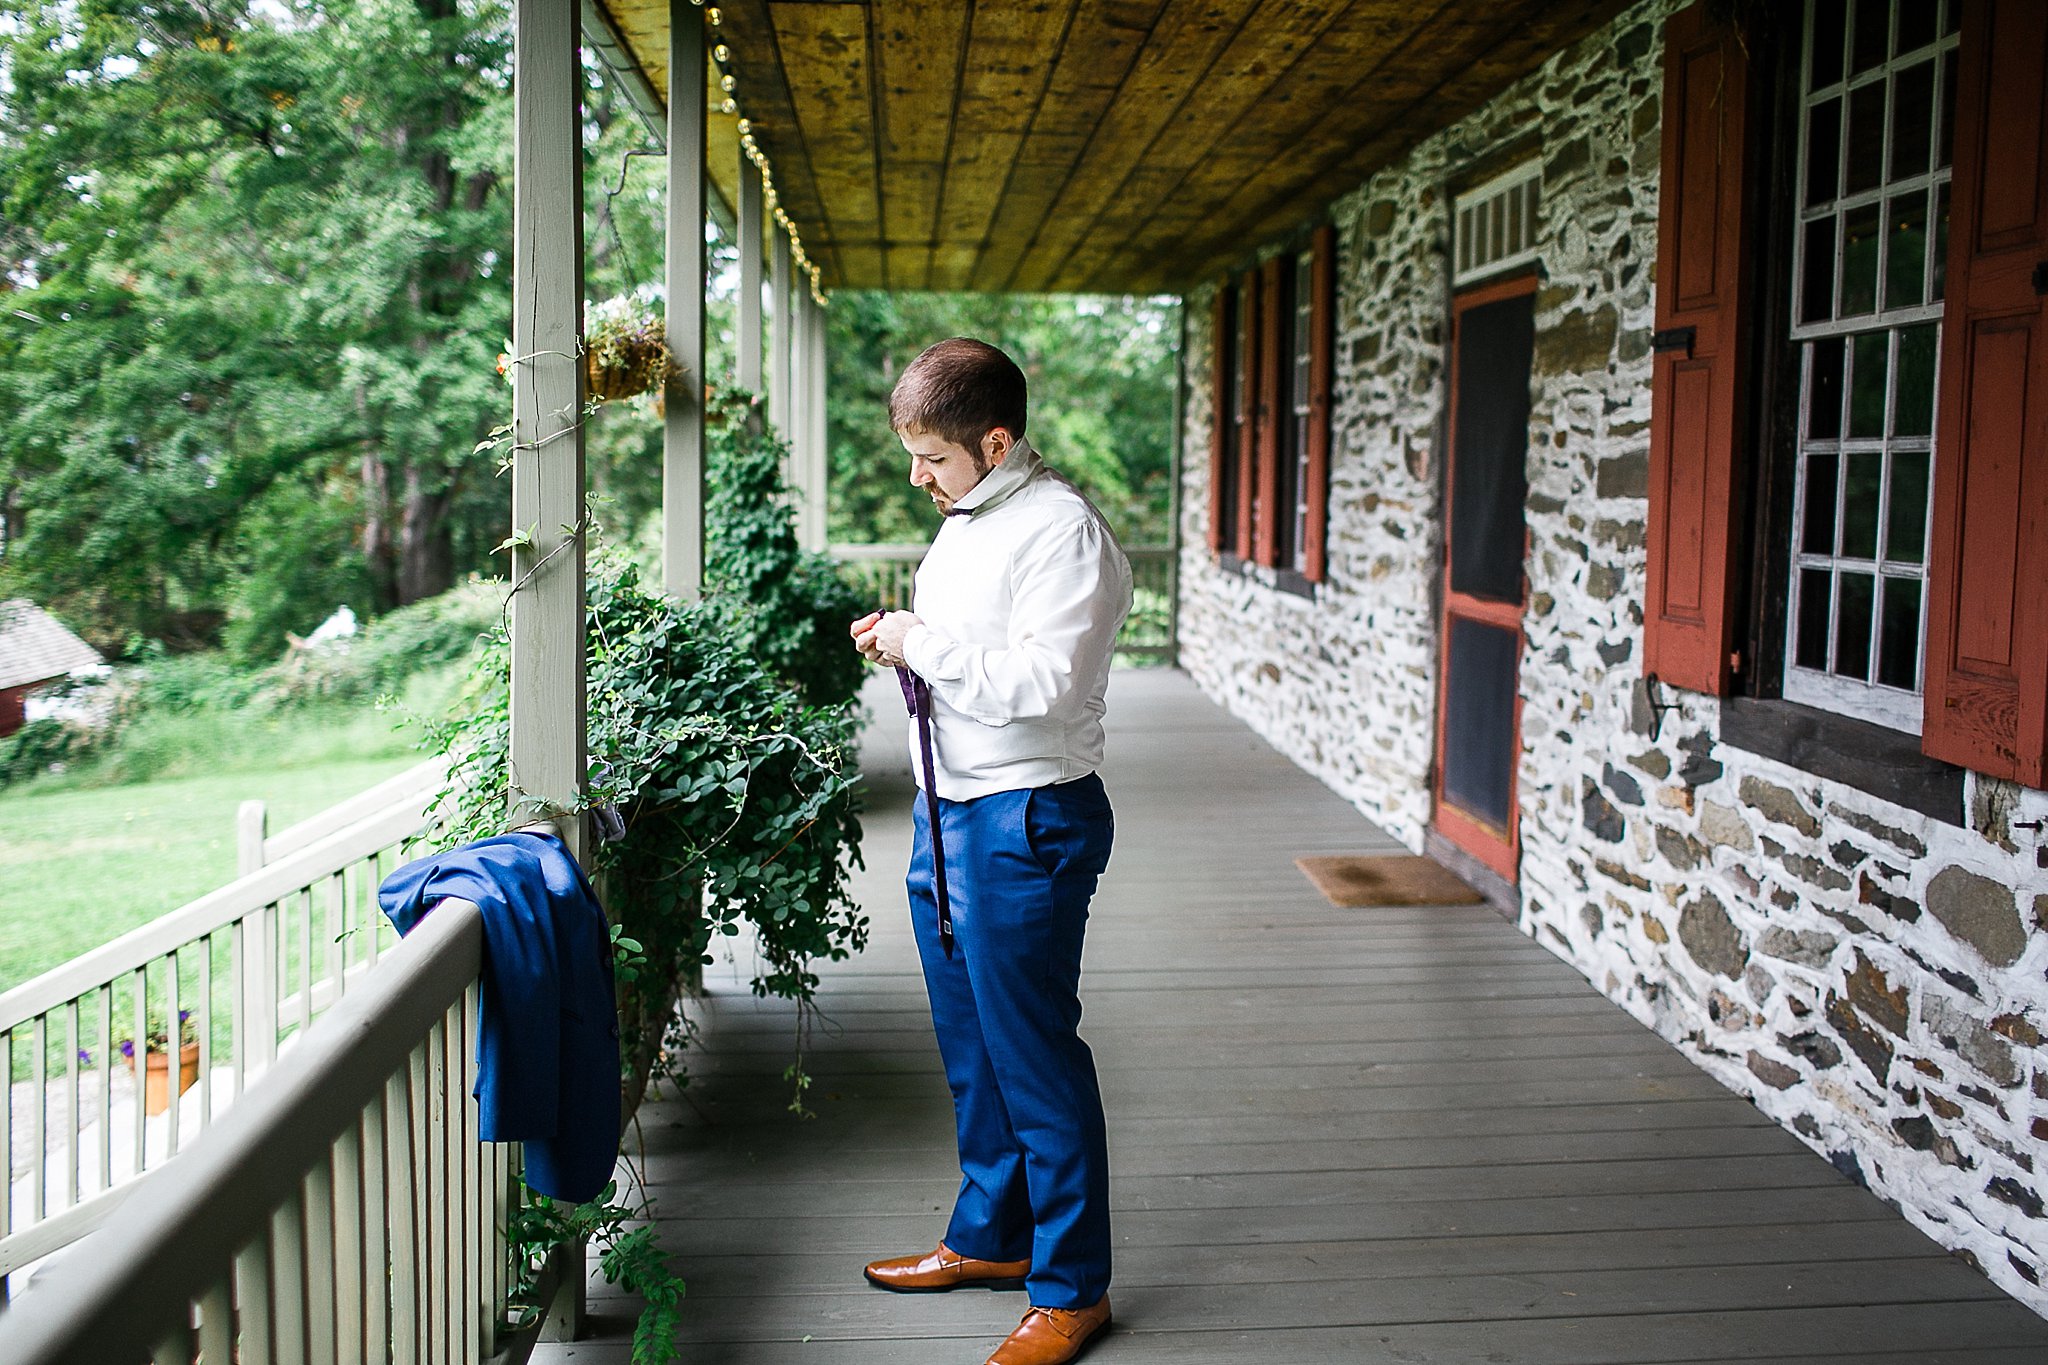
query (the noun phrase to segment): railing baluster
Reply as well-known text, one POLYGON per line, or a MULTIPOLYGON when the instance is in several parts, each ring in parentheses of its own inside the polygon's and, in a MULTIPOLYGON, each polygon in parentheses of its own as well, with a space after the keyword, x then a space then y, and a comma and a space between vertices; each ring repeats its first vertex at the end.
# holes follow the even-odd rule
POLYGON ((104 1191, 112 1187, 112 1146, 111 1137, 112 1087, 116 1050, 112 1037, 114 993, 112 983, 98 987, 99 1006, 97 1024, 100 1063, 95 1089, 97 1093, 97 1171, 100 1190, 104 1191))
POLYGON ((306 1285, 307 1365, 334 1365, 336 1326, 336 1197, 331 1149, 326 1160, 318 1161, 303 1182, 305 1281, 306 1285))
POLYGON ((312 1016, 313 992, 315 978, 314 897, 311 886, 298 893, 299 910, 300 990, 298 997, 298 1032, 300 1036, 310 1027, 312 1016))
POLYGON ((459 1193, 452 1211, 453 1220, 461 1229, 461 1291, 459 1300, 463 1310, 463 1349, 471 1359, 480 1359, 487 1350, 481 1291, 482 1274, 481 1241, 476 1210, 480 1202, 480 1177, 474 1104, 468 1092, 466 1060, 469 1054, 468 999, 467 992, 449 1010, 450 1058, 450 1103, 457 1122, 451 1124, 460 1170, 459 1193))
POLYGON ((375 966, 380 954, 380 938, 383 922, 383 918, 377 898, 377 888, 381 885, 384 854, 380 851, 370 855, 366 862, 368 876, 365 891, 367 911, 366 960, 369 965, 375 966))
POLYGON ((260 1236, 235 1256, 236 1291, 239 1305, 239 1365, 273 1365, 277 1332, 274 1287, 271 1273, 274 1220, 269 1220, 260 1236))
POLYGON ((166 1160, 179 1150, 183 1078, 183 1020, 181 1016, 181 980, 179 952, 174 949, 165 959, 167 971, 165 1016, 167 1036, 165 1045, 167 1068, 167 1131, 165 1153, 166 1160))
POLYGON ((449 1302, 449 1223, 447 1217, 448 1163, 447 1136, 446 1019, 437 1020, 430 1029, 427 1056, 425 1145, 428 1171, 427 1192, 428 1228, 427 1232, 429 1348, 436 1361, 452 1359, 449 1302))
POLYGON ((273 1213, 270 1243, 272 1305, 276 1351, 284 1365, 295 1365, 304 1359, 307 1343, 305 1239, 306 1222, 302 1205, 303 1185, 273 1213))
POLYGON ((339 869, 326 880, 327 895, 326 942, 323 946, 326 976, 334 985, 334 994, 337 999, 345 990, 347 914, 346 907, 344 874, 339 869))
POLYGON ((208 1288, 200 1300, 199 1353, 203 1365, 231 1365, 235 1358, 235 1334, 233 1288, 233 1270, 231 1265, 227 1273, 208 1288))
POLYGON ((31 1124, 31 1218, 39 1222, 48 1216, 47 1183, 48 1127, 47 1118, 48 1066, 48 1015, 36 1016, 32 1033, 31 1088, 29 1096, 29 1113, 31 1124))
POLYGON ((335 1359, 345 1365, 363 1365, 365 1355, 363 1338, 365 1269, 363 1247, 366 1217, 362 1199, 362 1144, 359 1124, 351 1124, 337 1140, 333 1156, 332 1193, 333 1223, 333 1290, 335 1321, 335 1359))
MULTIPOLYGON (((6 1092, 4 1098, 0 1098, 0 1170, 4 1170, 4 1188, 0 1188, 0 1240, 9 1235, 13 1227, 14 1145, 14 1090, 12 1065, 14 1050, 14 1030, 0 1031, 0 1069, 4 1069, 6 1092)), ((0 1275, 0 1303, 6 1302, 9 1296, 7 1275, 0 1275)))
POLYGON ((394 1365, 417 1365, 421 1357, 421 1329, 418 1294, 422 1271, 419 1254, 420 1171, 414 1143, 415 1128, 411 1098, 415 1092, 414 1077, 422 1072, 419 1049, 415 1048, 404 1069, 388 1081, 386 1110, 388 1205, 391 1215, 391 1351, 394 1365))
POLYGON ((214 973, 214 957, 217 946, 217 935, 209 934, 199 941, 200 953, 199 988, 195 1013, 199 1021, 197 1033, 200 1045, 199 1068, 199 1125, 202 1131, 210 1127, 212 1115, 211 1095, 214 1059, 213 1050, 215 986, 214 973))
POLYGON ((76 1206, 80 1200, 81 1136, 81 1090, 79 1070, 81 1061, 80 1011, 78 998, 66 1004, 66 1127, 67 1143, 65 1181, 67 1207, 76 1206))
POLYGON ((390 1264, 387 1237, 391 1203, 387 1197, 385 1093, 374 1096, 362 1117, 361 1139, 363 1171, 365 1285, 363 1339, 367 1359, 380 1362, 390 1357, 390 1264))
POLYGON ((133 1083, 132 1133, 134 1144, 130 1176, 139 1175, 146 1169, 146 1099, 148 1016, 147 999, 148 993, 147 968, 146 964, 135 970, 132 977, 133 990, 129 1061, 133 1083))

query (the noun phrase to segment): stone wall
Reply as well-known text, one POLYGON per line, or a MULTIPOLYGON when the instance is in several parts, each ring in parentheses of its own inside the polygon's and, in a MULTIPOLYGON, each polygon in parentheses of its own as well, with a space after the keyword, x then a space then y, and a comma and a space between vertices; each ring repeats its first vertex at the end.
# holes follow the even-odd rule
MULTIPOLYGON (((1449 187, 1510 163, 1524 150, 1543 159, 1542 263, 1530 422, 1527 646, 1522 665, 1520 926, 1695 1060, 2034 1309, 2048 1315, 2048 1226, 2037 1162, 2048 1158, 2048 988, 2048 875, 2034 866, 2035 837, 2014 825, 2048 815, 2048 795, 1973 775, 1967 781, 1968 828, 1950 826, 1722 743, 1719 702, 1687 693, 1653 744, 1639 695, 1661 88, 1660 22, 1677 4, 1649 0, 1340 199, 1332 213, 1339 230, 1339 304, 1328 580, 1313 601, 1280 589, 1264 571, 1226 572, 1206 553, 1211 339, 1199 321, 1189 329, 1182 579, 1182 661, 1204 689, 1409 846, 1419 850, 1428 821, 1435 706, 1449 187)), ((1189 296, 1190 319, 1208 318, 1209 292, 1189 296)))

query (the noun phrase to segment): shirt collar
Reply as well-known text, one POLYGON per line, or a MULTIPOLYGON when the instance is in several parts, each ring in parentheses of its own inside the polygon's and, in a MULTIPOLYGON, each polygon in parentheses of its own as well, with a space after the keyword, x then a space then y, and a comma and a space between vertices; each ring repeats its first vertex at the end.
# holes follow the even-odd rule
POLYGON ((1002 464, 996 466, 973 488, 960 498, 948 512, 949 516, 969 515, 992 508, 1006 500, 1033 477, 1042 465, 1041 459, 1025 438, 1018 436, 1012 444, 1002 464))

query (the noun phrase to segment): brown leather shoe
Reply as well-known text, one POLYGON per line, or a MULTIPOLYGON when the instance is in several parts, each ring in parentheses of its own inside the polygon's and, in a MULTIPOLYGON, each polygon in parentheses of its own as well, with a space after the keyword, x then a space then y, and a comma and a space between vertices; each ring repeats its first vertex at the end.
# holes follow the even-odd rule
POLYGON ((909 1256, 875 1261, 865 1266, 864 1273, 869 1281, 879 1287, 900 1292, 934 1292, 975 1285, 993 1289, 1020 1288, 1030 1269, 1030 1261, 996 1262, 963 1257, 941 1242, 933 1252, 920 1256, 909 1256))
POLYGON ((1077 1359, 1091 1342, 1109 1326, 1111 1315, 1109 1299, 1106 1294, 1095 1306, 1086 1309, 1070 1310, 1033 1306, 1013 1332, 988 1360, 985 1365, 1061 1365, 1077 1359))

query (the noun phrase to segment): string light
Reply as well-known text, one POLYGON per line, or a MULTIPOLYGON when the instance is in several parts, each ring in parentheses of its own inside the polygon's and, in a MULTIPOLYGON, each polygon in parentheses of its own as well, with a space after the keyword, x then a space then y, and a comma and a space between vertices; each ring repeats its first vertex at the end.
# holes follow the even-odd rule
MULTIPOLYGON (((788 235, 794 266, 808 278, 812 299, 821 306, 827 303, 820 269, 808 256, 794 222, 780 206, 778 194, 773 182, 770 162, 754 138, 752 121, 742 115, 737 124, 742 152, 762 176, 764 206, 772 212, 774 223, 788 235)), ((732 115, 741 113, 734 95, 737 82, 730 69, 732 54, 729 44, 718 42, 710 54, 721 69, 717 86, 725 96, 718 106, 722 113, 732 115)), ((710 27, 716 29, 722 26, 722 11, 717 7, 704 5, 703 0, 692 0, 693 4, 703 9, 710 27)))

